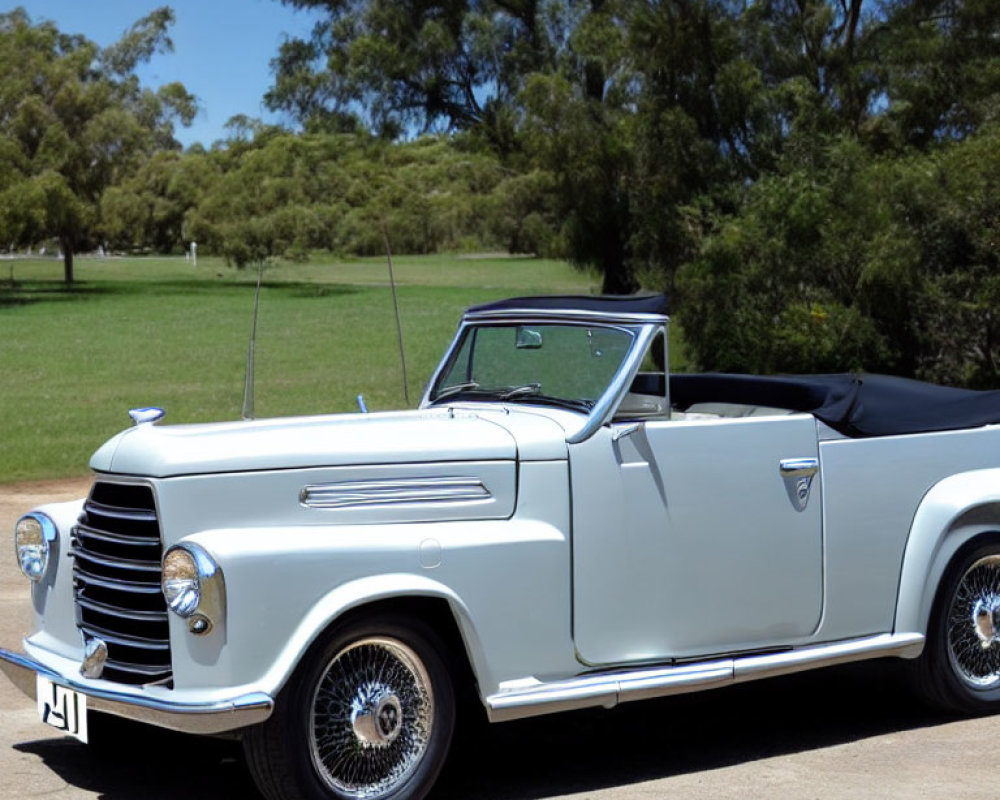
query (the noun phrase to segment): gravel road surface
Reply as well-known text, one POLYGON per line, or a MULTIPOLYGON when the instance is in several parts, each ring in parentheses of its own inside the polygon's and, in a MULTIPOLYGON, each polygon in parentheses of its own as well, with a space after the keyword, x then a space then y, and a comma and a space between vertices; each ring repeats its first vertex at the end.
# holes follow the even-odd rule
MULTIPOLYGON (((923 709, 899 685, 897 668, 890 664, 854 665, 682 697, 625 705, 611 711, 580 712, 476 729, 463 736, 434 796, 438 800, 542 800, 548 798, 592 798, 596 800, 756 798, 779 799, 913 798, 997 800, 1000 796, 995 754, 1000 735, 1000 718, 956 720, 923 709)), ((104 800, 213 800, 257 797, 236 743, 127 727, 120 746, 101 750, 82 745, 39 722, 33 704, 0 675, 0 798, 100 798, 104 800)), ((17 516, 39 503, 84 496, 91 481, 84 479, 0 486, 0 647, 16 650, 31 621, 27 583, 16 568, 10 536, 17 516)))

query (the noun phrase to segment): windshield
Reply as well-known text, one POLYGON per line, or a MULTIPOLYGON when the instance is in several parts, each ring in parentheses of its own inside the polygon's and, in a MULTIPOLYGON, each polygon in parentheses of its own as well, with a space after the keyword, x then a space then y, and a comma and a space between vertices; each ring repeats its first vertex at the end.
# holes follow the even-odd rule
POLYGON ((480 325, 469 326, 429 396, 432 403, 455 399, 476 399, 556 405, 587 413, 604 393, 628 353, 636 334, 635 329, 619 326, 544 323, 480 325))

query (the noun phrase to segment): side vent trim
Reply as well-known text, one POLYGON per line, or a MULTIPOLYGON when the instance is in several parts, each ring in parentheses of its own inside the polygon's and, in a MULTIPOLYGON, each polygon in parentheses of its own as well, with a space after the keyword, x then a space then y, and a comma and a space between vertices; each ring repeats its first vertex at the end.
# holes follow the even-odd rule
POLYGON ((301 490, 299 497, 300 504, 308 508, 323 509, 336 509, 404 504, 423 504, 464 503, 490 500, 493 496, 480 479, 468 477, 428 477, 370 481, 348 481, 326 484, 308 485, 301 490))

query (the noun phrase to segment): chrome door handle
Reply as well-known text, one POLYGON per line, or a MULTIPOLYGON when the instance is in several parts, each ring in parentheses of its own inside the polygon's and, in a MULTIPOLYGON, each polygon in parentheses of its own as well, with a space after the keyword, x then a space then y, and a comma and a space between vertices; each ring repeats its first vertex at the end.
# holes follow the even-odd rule
POLYGON ((779 469, 783 478, 806 478, 814 476, 819 470, 818 458, 793 458, 791 459, 782 459, 779 464, 779 469))
POLYGON ((819 466, 817 458, 792 458, 779 461, 779 470, 785 486, 789 499, 796 510, 800 512, 804 511, 809 501, 811 483, 818 470, 819 466))

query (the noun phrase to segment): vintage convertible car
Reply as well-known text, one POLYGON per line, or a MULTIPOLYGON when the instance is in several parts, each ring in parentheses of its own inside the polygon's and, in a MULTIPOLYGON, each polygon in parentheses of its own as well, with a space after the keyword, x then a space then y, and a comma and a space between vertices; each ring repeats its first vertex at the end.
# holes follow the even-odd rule
POLYGON ((89 714, 101 711, 191 733, 240 735, 253 776, 268 798, 421 798, 429 791, 449 750, 460 692, 474 690, 492 721, 696 691, 848 661, 889 656, 911 659, 915 683, 937 704, 972 714, 1000 709, 1000 393, 969 392, 879 376, 762 377, 664 374, 668 320, 664 297, 522 298, 470 308, 417 410, 198 425, 159 425, 157 410, 135 410, 136 424, 101 447, 90 462, 97 478, 86 501, 42 506, 17 522, 16 545, 21 568, 30 580, 36 625, 18 653, 0 650, 0 665, 50 723, 86 740, 89 714))

